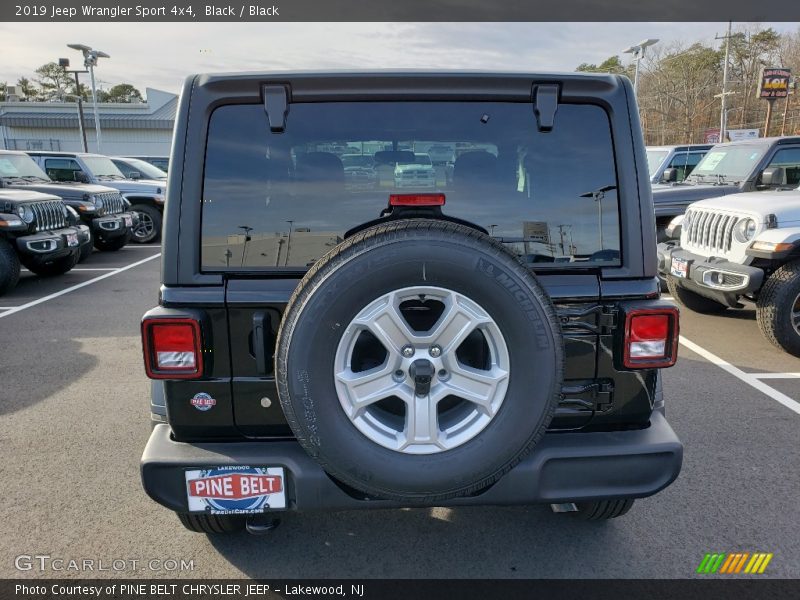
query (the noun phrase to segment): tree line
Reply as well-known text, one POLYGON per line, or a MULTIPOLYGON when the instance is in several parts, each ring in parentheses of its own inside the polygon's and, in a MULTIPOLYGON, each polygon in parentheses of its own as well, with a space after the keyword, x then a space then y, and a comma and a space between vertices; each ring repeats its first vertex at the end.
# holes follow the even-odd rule
MULTIPOLYGON (((693 43, 661 42, 648 48, 640 66, 638 89, 638 99, 643 130, 647 145, 702 143, 707 130, 720 127, 721 98, 715 96, 722 92, 725 39, 711 42, 697 41, 693 43)), ((758 25, 741 25, 734 28, 730 40, 727 90, 734 93, 726 96, 727 129, 759 129, 759 136, 765 136, 767 101, 756 97, 762 67, 782 67, 791 69, 793 77, 800 81, 800 31, 782 34, 758 25)), ((783 99, 775 100, 769 135, 800 135, 800 85, 787 101, 783 99)), ((619 56, 613 56, 599 64, 580 64, 576 70, 587 72, 605 72, 626 75, 633 80, 635 65, 625 65, 619 56)), ((725 36, 727 32, 722 30, 718 35, 725 36)))
MULTIPOLYGON (((35 70, 32 78, 22 76, 17 80, 16 84, 20 101, 74 101, 78 95, 85 101, 91 100, 91 88, 82 82, 77 89, 73 73, 67 73, 65 68, 54 61, 41 66, 35 70)), ((125 103, 140 102, 144 100, 142 93, 133 85, 126 83, 122 83, 112 86, 109 90, 97 89, 97 101, 104 103, 125 103)), ((8 95, 7 90, 9 83, 0 81, 0 101, 5 101, 8 95)))

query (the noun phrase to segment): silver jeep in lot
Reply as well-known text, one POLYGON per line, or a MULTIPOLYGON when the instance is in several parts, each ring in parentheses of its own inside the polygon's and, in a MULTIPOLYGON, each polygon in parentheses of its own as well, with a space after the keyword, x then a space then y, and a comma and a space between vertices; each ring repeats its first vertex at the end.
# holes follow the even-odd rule
MULTIPOLYGON (((715 313, 744 306, 739 302, 744 298, 755 302, 758 324, 765 337, 777 346, 796 356, 800 356, 800 188, 788 191, 753 192, 719 197, 692 203, 684 214, 674 218, 667 228, 667 234, 674 239, 658 245, 659 273, 666 278, 670 292, 677 302, 691 310, 702 313, 715 313)), ((764 179, 786 179, 781 167, 764 171, 764 179)))

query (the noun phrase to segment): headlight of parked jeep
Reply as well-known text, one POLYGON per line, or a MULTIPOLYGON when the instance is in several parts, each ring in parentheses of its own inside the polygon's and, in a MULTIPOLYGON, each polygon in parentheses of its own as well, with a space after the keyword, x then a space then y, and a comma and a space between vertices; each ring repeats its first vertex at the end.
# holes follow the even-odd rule
POLYGON ((100 211, 104 208, 104 203, 102 199, 100 197, 96 196, 92 196, 91 199, 97 210, 100 211))
POLYGON ((676 239, 680 237, 681 233, 682 225, 686 222, 685 215, 678 215, 672 219, 665 229, 665 233, 669 239, 676 239))
POLYGON ((17 207, 17 213, 23 221, 24 223, 29 224, 33 222, 34 218, 34 214, 32 208, 29 206, 26 205, 17 207))
POLYGON ((748 218, 742 220, 735 226, 734 237, 741 243, 749 242, 755 235, 757 227, 755 220, 748 218))

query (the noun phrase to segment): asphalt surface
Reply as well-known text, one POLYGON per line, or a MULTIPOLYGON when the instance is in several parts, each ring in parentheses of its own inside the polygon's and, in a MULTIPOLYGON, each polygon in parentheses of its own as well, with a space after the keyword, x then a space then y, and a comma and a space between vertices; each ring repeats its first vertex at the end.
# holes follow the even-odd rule
POLYGON ((185 531, 174 515, 152 502, 142 491, 137 464, 149 433, 148 383, 142 368, 138 324, 142 313, 156 304, 159 281, 158 247, 130 246, 114 254, 97 253, 66 276, 47 280, 25 273, 17 289, 0 299, 0 431, 3 533, 0 537, 0 577, 158 576, 300 578, 331 577, 395 577, 504 578, 508 577, 619 578, 634 577, 677 578, 696 577, 695 570, 706 552, 770 552, 775 554, 763 578, 800 576, 800 413, 800 361, 771 346, 758 332, 753 307, 714 317, 683 313, 683 338, 699 346, 702 356, 682 346, 678 365, 664 373, 668 419, 686 446, 683 472, 674 484, 656 496, 638 501, 628 516, 606 523, 583 523, 546 507, 386 510, 288 516, 277 530, 262 538, 243 534, 213 538, 185 531), (54 559, 93 561, 93 569, 43 569, 17 570, 14 559, 21 555, 46 555, 54 559), (775 378, 755 378, 753 374, 797 374, 775 378), (100 277, 104 279, 52 296, 100 277))

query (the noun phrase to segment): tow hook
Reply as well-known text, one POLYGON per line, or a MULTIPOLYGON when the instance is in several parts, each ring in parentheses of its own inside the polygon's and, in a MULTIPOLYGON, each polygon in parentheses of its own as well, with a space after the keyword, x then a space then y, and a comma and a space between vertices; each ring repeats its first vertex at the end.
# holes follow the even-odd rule
POLYGON ((253 535, 265 535, 278 527, 281 521, 278 519, 265 514, 247 516, 246 527, 247 532, 253 535))
POLYGON ((409 374, 414 379, 415 393, 417 397, 426 397, 430 392, 431 383, 435 370, 433 364, 429 361, 425 359, 417 359, 409 366, 409 374))

